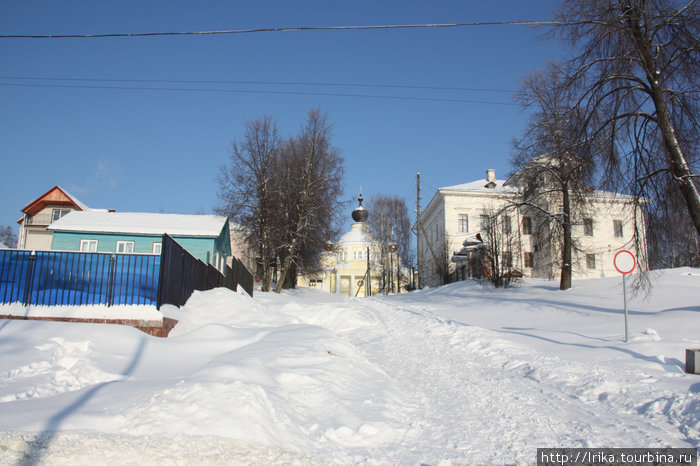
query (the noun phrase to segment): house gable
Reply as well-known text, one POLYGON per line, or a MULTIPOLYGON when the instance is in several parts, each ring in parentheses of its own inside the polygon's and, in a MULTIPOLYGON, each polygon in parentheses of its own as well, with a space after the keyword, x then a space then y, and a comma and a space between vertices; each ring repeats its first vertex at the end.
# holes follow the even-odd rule
POLYGON ((69 206, 81 211, 90 210, 87 206, 58 186, 55 186, 22 209, 22 212, 28 215, 35 215, 48 206, 69 206))

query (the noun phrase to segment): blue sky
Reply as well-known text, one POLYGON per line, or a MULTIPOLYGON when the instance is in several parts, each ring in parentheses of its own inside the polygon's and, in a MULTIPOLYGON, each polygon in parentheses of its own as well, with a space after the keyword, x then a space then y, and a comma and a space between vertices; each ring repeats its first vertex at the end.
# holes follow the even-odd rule
MULTIPOLYGON (((244 120, 270 115, 277 119, 283 137, 297 132, 311 107, 320 107, 334 126, 333 141, 345 157, 347 200, 356 197, 361 186, 366 199, 377 193, 403 195, 414 209, 416 172, 421 172, 423 207, 438 188, 482 178, 487 168, 495 168, 500 179, 510 171, 511 140, 522 132, 527 115, 513 104, 512 93, 526 74, 545 65, 548 60, 564 57, 567 50, 559 43, 540 39, 546 29, 523 26, 483 26, 479 27, 281 32, 227 35, 75 39, 0 39, 0 152, 3 177, 0 183, 0 225, 17 226, 21 208, 56 184, 63 187, 91 207, 131 211, 210 213, 217 202, 215 176, 227 159, 231 140, 242 137, 244 120), (320 94, 358 94, 401 98, 375 98, 320 94), (447 99, 452 101, 420 101, 407 98, 447 99), (181 90, 147 90, 126 88, 176 88, 181 90), (414 87, 454 88, 449 89, 418 89, 414 87)), ((558 1, 301 1, 20 1, 0 0, 0 34, 90 34, 222 30, 275 27, 445 23, 550 19, 558 1)))

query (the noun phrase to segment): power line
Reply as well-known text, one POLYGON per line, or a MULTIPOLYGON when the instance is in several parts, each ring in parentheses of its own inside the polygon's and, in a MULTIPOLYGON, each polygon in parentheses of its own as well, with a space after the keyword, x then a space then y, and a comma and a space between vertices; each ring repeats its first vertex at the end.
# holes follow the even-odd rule
POLYGON ((173 36, 186 35, 209 35, 240 34, 274 32, 309 31, 338 30, 368 30, 422 28, 445 28, 489 26, 536 25, 557 26, 578 24, 581 22, 571 21, 556 21, 552 20, 544 21, 540 20, 530 21, 520 20, 522 21, 498 21, 430 24, 370 25, 342 26, 283 27, 277 28, 267 28, 245 29, 202 31, 174 32, 117 33, 93 34, 66 34, 44 35, 19 34, 15 35, 0 35, 0 39, 12 38, 17 39, 50 39, 73 38, 104 38, 127 37, 173 36))
POLYGON ((419 101, 465 103, 476 104, 499 105, 516 106, 517 104, 506 102, 483 101, 475 100, 421 97, 379 95, 361 94, 331 93, 291 91, 238 90, 232 89, 183 88, 165 87, 110 86, 68 85, 50 84, 0 83, 0 86, 29 87, 40 88, 57 88, 90 89, 131 90, 177 91, 186 92, 232 93, 257 94, 300 95, 342 97, 354 97, 380 99, 419 101))
POLYGON ((255 85, 281 85, 314 86, 350 87, 383 88, 412 89, 450 91, 484 92, 505 93, 511 94, 517 91, 505 89, 473 88, 433 86, 403 85, 390 84, 346 83, 310 82, 255 81, 232 81, 210 80, 160 80, 138 79, 118 79, 96 78, 68 78, 46 77, 8 76, 0 76, 0 79, 20 80, 57 81, 100 82, 152 83, 189 84, 223 84, 228 85, 232 84, 255 85))

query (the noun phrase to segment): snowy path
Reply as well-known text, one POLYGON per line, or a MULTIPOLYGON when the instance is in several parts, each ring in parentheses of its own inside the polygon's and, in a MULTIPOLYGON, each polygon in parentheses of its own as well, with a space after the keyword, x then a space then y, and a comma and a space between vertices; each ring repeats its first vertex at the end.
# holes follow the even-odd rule
MULTIPOLYGON (((683 439, 673 425, 666 431, 652 420, 640 422, 638 414, 628 414, 607 400, 605 379, 614 377, 601 368, 589 369, 580 363, 567 363, 556 358, 546 357, 502 339, 495 332, 459 324, 430 315, 422 305, 399 307, 374 299, 362 301, 362 306, 380 320, 376 336, 358 345, 396 382, 408 393, 413 394, 412 423, 418 431, 410 455, 430 463, 442 458, 458 462, 468 461, 478 463, 532 461, 538 447, 588 447, 609 445, 612 438, 634 445, 665 445, 669 436, 683 439)), ((400 456, 394 459, 401 461, 408 458, 400 456)))

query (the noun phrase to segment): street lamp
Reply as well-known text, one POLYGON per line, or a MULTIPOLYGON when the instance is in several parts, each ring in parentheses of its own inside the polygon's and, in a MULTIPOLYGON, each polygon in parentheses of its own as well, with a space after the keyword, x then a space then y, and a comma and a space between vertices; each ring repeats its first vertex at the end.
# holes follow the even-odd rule
POLYGON ((388 248, 390 253, 390 262, 389 275, 388 273, 391 288, 391 292, 395 291, 394 290, 393 273, 392 275, 393 269, 393 260, 394 254, 397 250, 398 249, 396 244, 392 242, 393 243, 390 243, 388 248))

